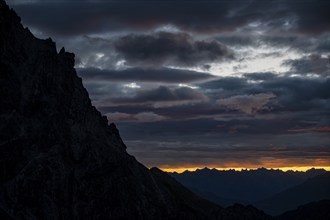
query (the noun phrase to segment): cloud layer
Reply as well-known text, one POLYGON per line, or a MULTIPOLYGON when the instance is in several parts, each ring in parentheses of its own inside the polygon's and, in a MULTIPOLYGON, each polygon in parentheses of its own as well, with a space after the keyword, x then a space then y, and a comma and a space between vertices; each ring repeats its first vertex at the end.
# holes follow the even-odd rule
POLYGON ((233 31, 239 28, 244 28, 249 29, 248 25, 252 23, 256 26, 259 23, 260 28, 281 31, 296 31, 311 34, 315 34, 320 33, 329 28, 328 9, 330 5, 329 1, 325 0, 314 1, 310 0, 296 1, 297 0, 282 1, 272 0, 268 1, 256 0, 249 1, 243 0, 224 1, 220 0, 212 1, 169 1, 157 0, 147 4, 143 1, 138 0, 134 1, 71 1, 67 0, 59 1, 27 1, 14 0, 11 3, 19 14, 24 17, 26 23, 41 30, 49 31, 56 34, 69 35, 74 35, 96 33, 107 31, 134 30, 142 30, 151 29, 163 25, 172 24, 186 31, 199 32, 224 32, 233 31))
POLYGON ((8 3, 22 16, 22 21, 33 33, 42 38, 52 37, 57 43, 59 48, 63 46, 76 54, 77 74, 81 76, 95 106, 112 121, 116 122, 130 153, 149 166, 174 167, 185 166, 247 167, 316 166, 329 166, 330 133, 330 73, 329 58, 330 16, 328 12, 330 5, 329 0, 258 0, 170 1, 158 0, 150 2, 139 0, 132 1, 78 0, 73 1, 35 0, 31 1, 13 0, 8 3))
POLYGON ((188 70, 184 70, 165 68, 130 68, 122 70, 111 70, 94 68, 90 67, 91 68, 78 68, 77 70, 79 75, 85 79, 91 81, 103 81, 105 80, 111 82, 132 82, 130 81, 139 82, 152 82, 175 83, 184 83, 204 80, 214 78, 214 76, 208 73, 199 72, 188 70))
POLYGON ((115 48, 124 58, 129 65, 138 66, 153 66, 155 65, 160 66, 164 65, 169 66, 192 66, 205 65, 211 62, 221 61, 225 59, 233 59, 233 52, 215 40, 211 41, 194 41, 192 37, 185 33, 158 32, 152 35, 133 35, 133 34, 122 37, 115 42, 115 48))

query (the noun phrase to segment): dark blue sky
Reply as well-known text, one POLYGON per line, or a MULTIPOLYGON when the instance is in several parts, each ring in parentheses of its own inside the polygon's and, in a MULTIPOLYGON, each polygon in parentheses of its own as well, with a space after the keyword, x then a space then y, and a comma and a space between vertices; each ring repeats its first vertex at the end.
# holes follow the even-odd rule
POLYGON ((330 98, 330 52, 329 43, 330 39, 329 14, 330 2, 325 0, 225 0, 201 1, 197 0, 183 1, 165 0, 146 1, 134 0, 122 1, 64 0, 60 1, 22 0, 6 1, 21 16, 23 24, 40 38, 53 37, 59 50, 62 46, 76 54, 76 68, 95 106, 113 122, 117 124, 130 153, 147 166, 158 166, 162 168, 195 167, 275 167, 295 167, 330 166, 330 128, 329 124, 330 98))

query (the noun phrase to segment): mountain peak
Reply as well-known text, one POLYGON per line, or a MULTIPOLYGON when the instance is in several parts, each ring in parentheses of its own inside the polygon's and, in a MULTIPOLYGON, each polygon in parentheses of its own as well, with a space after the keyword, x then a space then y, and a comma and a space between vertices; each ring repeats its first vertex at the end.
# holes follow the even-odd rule
MULTIPOLYGON (((33 36, 30 31, 20 24, 20 18, 4 2, 0 0, 0 97, 0 171, 0 212, 17 219, 161 219, 218 219, 225 214, 219 206, 201 199, 186 189, 165 173, 154 169, 150 171, 126 152, 126 147, 115 124, 108 125, 108 121, 91 103, 88 94, 74 68, 74 54, 66 52, 63 47, 57 54, 55 43, 50 39, 42 40, 33 36), (188 198, 194 198, 191 202, 188 198)), ((257 212, 253 215, 258 219, 266 217, 261 213, 257 212)))

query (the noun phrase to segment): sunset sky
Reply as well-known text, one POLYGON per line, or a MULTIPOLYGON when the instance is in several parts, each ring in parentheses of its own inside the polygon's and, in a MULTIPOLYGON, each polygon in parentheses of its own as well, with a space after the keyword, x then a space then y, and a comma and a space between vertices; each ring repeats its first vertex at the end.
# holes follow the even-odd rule
POLYGON ((8 4, 20 15, 24 24, 39 38, 53 38, 59 50, 62 46, 76 55, 76 69, 89 93, 93 103, 111 122, 115 122, 127 147, 127 151, 148 167, 156 166, 169 170, 203 167, 228 168, 255 168, 260 167, 306 169, 310 167, 330 167, 330 27, 329 0, 169 0, 156 0, 152 1, 134 0, 114 1, 96 0, 7 0, 8 4))

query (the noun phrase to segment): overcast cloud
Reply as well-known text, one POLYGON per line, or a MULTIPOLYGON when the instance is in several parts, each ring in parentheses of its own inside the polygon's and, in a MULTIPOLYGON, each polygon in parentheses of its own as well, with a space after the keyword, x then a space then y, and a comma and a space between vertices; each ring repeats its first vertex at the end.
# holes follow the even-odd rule
POLYGON ((330 4, 329 0, 262 0, 204 1, 200 0, 184 1, 158 0, 154 1, 136 0, 127 1, 79 0, 29 0, 11 0, 7 2, 21 16, 23 24, 40 38, 53 37, 59 50, 62 46, 76 54, 76 69, 89 93, 93 103, 109 120, 117 124, 130 153, 148 166, 173 167, 232 167, 329 166, 330 140, 330 63, 330 19, 328 11, 330 4))

